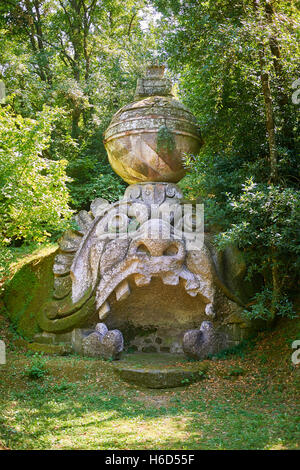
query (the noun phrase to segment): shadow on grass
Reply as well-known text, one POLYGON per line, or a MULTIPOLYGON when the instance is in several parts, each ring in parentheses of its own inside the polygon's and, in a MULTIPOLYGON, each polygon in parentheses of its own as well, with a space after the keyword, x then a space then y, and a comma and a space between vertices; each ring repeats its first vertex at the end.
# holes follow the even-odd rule
POLYGON ((12 449, 45 449, 50 448, 75 449, 236 449, 296 448, 297 423, 291 411, 284 405, 272 403, 272 396, 266 397, 263 403, 259 399, 250 403, 246 396, 242 399, 233 396, 230 403, 223 402, 221 396, 218 401, 189 398, 181 400, 180 392, 175 391, 171 399, 167 400, 166 406, 148 406, 137 397, 137 390, 128 388, 125 397, 108 390, 98 389, 96 385, 90 385, 85 389, 73 383, 63 382, 59 385, 31 383, 26 391, 10 393, 6 401, 1 403, 0 435, 3 442, 12 449))

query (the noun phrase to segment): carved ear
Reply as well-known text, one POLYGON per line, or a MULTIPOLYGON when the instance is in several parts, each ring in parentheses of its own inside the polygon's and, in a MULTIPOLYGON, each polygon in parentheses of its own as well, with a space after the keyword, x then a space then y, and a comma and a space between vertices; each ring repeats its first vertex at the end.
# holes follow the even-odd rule
POLYGON ((54 279, 54 286, 53 295, 54 299, 59 300, 64 299, 71 291, 71 287, 72 283, 71 278, 71 266, 73 262, 76 252, 78 249, 82 240, 82 234, 71 230, 67 230, 63 235, 58 242, 59 244, 59 251, 55 258, 53 267, 54 279))
POLYGON ((105 245, 105 240, 97 241, 94 235, 94 229, 92 229, 90 234, 87 234, 75 255, 71 268, 72 288, 72 297, 73 303, 78 302, 85 294, 90 289, 94 289, 98 278, 99 266, 100 259, 105 245))

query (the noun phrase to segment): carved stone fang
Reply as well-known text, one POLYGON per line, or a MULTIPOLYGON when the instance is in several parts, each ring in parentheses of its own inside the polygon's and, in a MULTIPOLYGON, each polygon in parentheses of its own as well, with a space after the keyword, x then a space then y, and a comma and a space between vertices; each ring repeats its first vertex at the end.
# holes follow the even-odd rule
POLYGON ((150 284, 151 280, 151 276, 145 276, 141 274, 137 274, 136 276, 135 274, 134 280, 137 286, 145 286, 150 284))
POLYGON ((165 285, 178 285, 179 283, 179 276, 175 274, 169 273, 171 274, 167 274, 162 277, 162 280, 165 285))
POLYGON ((188 294, 189 295, 192 297, 193 297, 197 296, 198 292, 197 290, 186 290, 186 291, 188 294))
POLYGON ((213 308, 212 304, 207 304, 205 308, 205 314, 213 318, 215 318, 216 314, 213 308))
POLYGON ((100 320, 104 320, 107 317, 110 310, 110 307, 108 302, 106 300, 100 308, 99 308, 98 312, 99 318, 100 320))
POLYGON ((119 284, 119 285, 115 290, 116 296, 116 300, 118 301, 125 300, 130 294, 130 288, 128 283, 125 279, 124 281, 119 284))

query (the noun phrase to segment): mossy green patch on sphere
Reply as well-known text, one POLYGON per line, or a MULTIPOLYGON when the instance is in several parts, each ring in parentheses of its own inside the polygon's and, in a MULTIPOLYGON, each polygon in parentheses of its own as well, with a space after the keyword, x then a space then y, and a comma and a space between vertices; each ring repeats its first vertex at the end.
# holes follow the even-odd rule
POLYGON ((158 130, 157 139, 157 152, 172 152, 174 149, 176 145, 175 140, 173 134, 166 125, 162 125, 158 130))

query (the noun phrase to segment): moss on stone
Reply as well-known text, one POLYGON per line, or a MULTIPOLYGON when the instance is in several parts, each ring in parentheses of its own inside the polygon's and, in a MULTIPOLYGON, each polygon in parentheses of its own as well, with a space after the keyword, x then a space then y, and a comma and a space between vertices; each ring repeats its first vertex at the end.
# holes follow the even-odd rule
POLYGON ((54 257, 57 251, 57 246, 52 246, 41 250, 15 266, 15 273, 7 287, 4 293, 4 303, 7 310, 8 317, 15 327, 17 332, 23 337, 30 340, 40 331, 37 321, 37 314, 47 299, 51 296, 53 285, 53 277, 52 268, 54 257))
POLYGON ((127 382, 135 384, 143 387, 152 388, 169 388, 187 386, 204 378, 208 368, 208 364, 205 360, 201 362, 197 361, 191 362, 181 355, 149 353, 137 353, 133 354, 125 354, 120 360, 113 363, 112 366, 115 373, 121 378, 127 382))
POLYGON ((60 344, 61 345, 55 344, 42 344, 34 342, 32 343, 27 343, 26 348, 27 346, 27 349, 35 352, 42 353, 49 355, 67 355, 72 353, 72 349, 70 345, 60 344))

